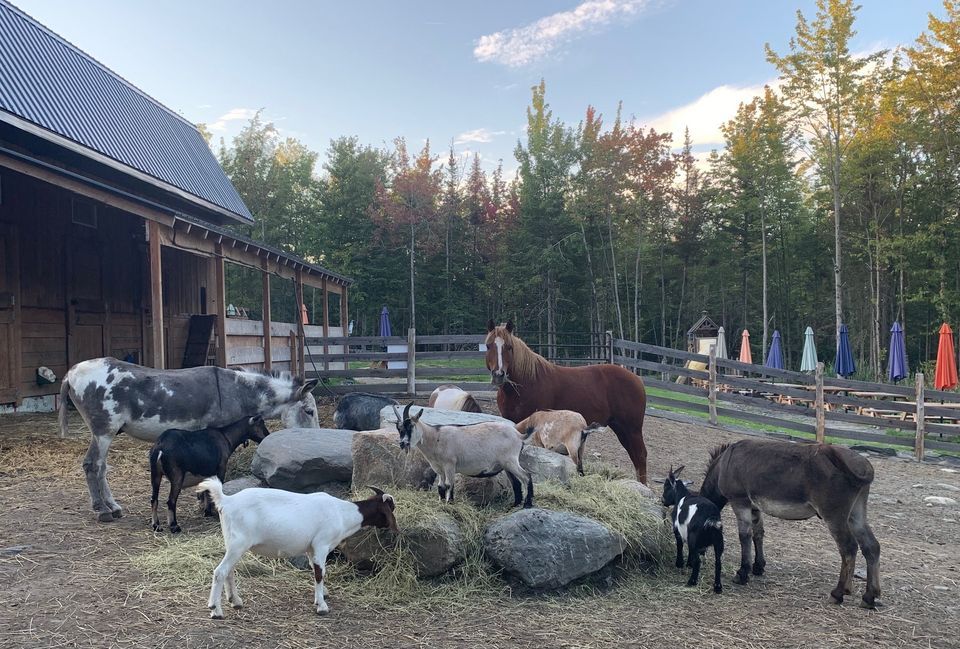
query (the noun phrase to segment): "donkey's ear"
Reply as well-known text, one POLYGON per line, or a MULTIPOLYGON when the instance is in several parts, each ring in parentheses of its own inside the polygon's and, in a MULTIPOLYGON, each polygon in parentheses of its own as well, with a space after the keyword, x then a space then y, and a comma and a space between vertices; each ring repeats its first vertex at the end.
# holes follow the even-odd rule
POLYGON ((487 331, 488 333, 494 330, 496 326, 495 322, 492 318, 488 320, 487 327, 487 331))
POLYGON ((303 397, 307 394, 311 392, 319 383, 319 379, 316 378, 305 381, 304 383, 300 388, 297 393, 298 399, 303 397))
POLYGON ((509 319, 506 324, 506 329, 508 333, 512 333, 514 330, 514 325, 512 319, 509 319))

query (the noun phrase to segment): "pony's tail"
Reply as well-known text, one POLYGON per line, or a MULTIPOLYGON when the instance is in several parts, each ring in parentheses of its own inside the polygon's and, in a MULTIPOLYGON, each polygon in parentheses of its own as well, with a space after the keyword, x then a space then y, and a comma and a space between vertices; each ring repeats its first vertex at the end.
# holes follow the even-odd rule
POLYGON ((222 511, 223 502, 226 497, 223 491, 223 485, 217 476, 212 476, 205 479, 198 484, 197 493, 199 495, 205 492, 209 493, 214 505, 218 512, 222 511))
POLYGON ((64 377, 61 383, 61 387, 59 395, 59 408, 58 415, 60 438, 66 438, 68 431, 68 416, 67 409, 69 398, 69 393, 70 385, 67 377, 64 377))

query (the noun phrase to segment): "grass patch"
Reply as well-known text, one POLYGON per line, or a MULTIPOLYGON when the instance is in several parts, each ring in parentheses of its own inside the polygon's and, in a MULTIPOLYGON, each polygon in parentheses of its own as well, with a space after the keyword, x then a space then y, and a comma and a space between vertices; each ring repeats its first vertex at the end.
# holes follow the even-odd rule
MULTIPOLYGON (((478 507, 463 499, 451 505, 439 505, 435 493, 405 489, 390 489, 397 500, 396 518, 402 533, 391 541, 387 532, 376 532, 376 538, 384 540, 374 551, 375 569, 371 572, 361 571, 345 560, 328 561, 330 589, 361 605, 403 607, 411 604, 436 610, 467 609, 479 601, 511 596, 511 586, 484 557, 482 543, 484 530, 494 520, 511 512, 504 506, 478 507), (404 531, 408 533, 418 528, 433 528, 432 523, 444 516, 451 516, 459 525, 465 541, 465 560, 447 575, 433 579, 417 578, 414 557, 406 545, 404 531)), ((537 506, 547 509, 574 512, 597 520, 625 538, 626 550, 614 586, 630 583, 638 566, 658 563, 672 552, 673 538, 662 519, 651 514, 649 506, 644 507, 643 497, 628 487, 595 474, 574 480, 570 487, 552 483, 539 484, 537 488, 537 506)), ((207 533, 175 538, 167 535, 158 535, 156 545, 132 559, 145 576, 142 590, 159 589, 194 598, 194 593, 208 587, 215 567, 223 555, 223 540, 218 530, 207 533)), ((283 560, 262 558, 248 552, 237 566, 239 580, 267 580, 303 591, 307 581, 303 573, 283 560)))

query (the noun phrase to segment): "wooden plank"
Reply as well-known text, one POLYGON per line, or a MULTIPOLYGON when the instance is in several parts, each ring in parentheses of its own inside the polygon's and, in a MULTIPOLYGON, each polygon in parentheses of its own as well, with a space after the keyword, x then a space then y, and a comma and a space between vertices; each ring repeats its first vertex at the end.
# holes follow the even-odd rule
POLYGON ((308 337, 306 342, 310 345, 318 346, 327 345, 349 345, 353 346, 376 345, 386 346, 387 345, 402 345, 407 343, 407 338, 404 336, 393 336, 389 337, 369 336, 345 337, 347 336, 333 336, 329 337, 308 337))
POLYGON ((364 377, 406 377, 407 374, 406 369, 368 368, 337 370, 325 370, 318 367, 315 371, 308 362, 309 373, 313 376, 318 376, 326 378, 341 377, 345 378, 364 377))
POLYGON ((216 255, 213 261, 214 269, 214 287, 217 320, 215 330, 217 339, 216 356, 216 364, 221 367, 227 367, 227 352, 228 340, 226 332, 227 323, 226 310, 225 279, 225 264, 221 245, 217 244, 215 248, 216 255))
POLYGON ((709 377, 708 371, 703 370, 694 370, 683 367, 649 361, 633 359, 624 356, 614 355, 614 363, 638 369, 643 369, 688 377, 706 381, 709 377))
MULTIPOLYGON (((262 322, 257 320, 250 320, 234 318, 227 318, 224 325, 224 331, 227 336, 262 336, 264 331, 262 322)), ((288 336, 288 330, 277 334, 276 335, 288 336)))
POLYGON ((670 348, 666 348, 648 344, 617 339, 612 342, 615 349, 634 351, 670 358, 695 361, 707 364, 709 359, 706 355, 699 354, 670 348))
MULTIPOLYGON (((327 280, 324 278, 322 282, 322 307, 323 311, 322 324, 322 335, 325 340, 330 337, 329 325, 329 316, 328 287, 327 280)), ((329 369, 329 361, 326 357, 329 352, 329 345, 323 344, 323 352, 324 358, 323 362, 325 371, 329 369)), ((305 340, 305 347, 308 341, 305 340)))
MULTIPOLYGON (((908 398, 914 396, 914 390, 912 387, 889 384, 872 383, 841 378, 825 377, 825 386, 830 387, 836 387, 849 389, 852 391, 877 392, 886 392, 895 393, 908 398)), ((958 395, 953 394, 953 400, 957 400, 958 395)))
POLYGON ((485 353, 477 351, 439 351, 437 352, 416 352, 416 358, 423 360, 443 360, 466 359, 485 359, 485 353))
POLYGON ((813 377, 803 373, 776 369, 754 364, 744 363, 736 360, 728 359, 718 359, 718 366, 725 369, 732 370, 736 372, 755 374, 775 378, 784 379, 790 382, 799 384, 812 385, 814 381, 813 377))
POLYGON ((917 373, 915 377, 915 413, 916 425, 914 449, 916 458, 921 462, 924 457, 925 428, 926 424, 925 419, 925 410, 924 377, 923 373, 917 373))
POLYGON ((445 367, 434 367, 424 366, 421 364, 416 368, 417 376, 425 377, 448 376, 489 376, 489 372, 484 368, 467 368, 445 367))
POLYGON ((153 352, 153 367, 162 370, 165 366, 165 356, 164 343, 162 278, 160 224, 152 220, 147 221, 149 238, 148 251, 150 270, 151 318, 151 340, 153 352))
POLYGON ((248 346, 244 347, 230 347, 227 351, 227 366, 253 364, 258 364, 263 363, 264 359, 263 348, 258 346, 248 346))
POLYGON ((305 344, 304 321, 303 315, 305 310, 303 292, 303 273, 301 268, 297 268, 295 272, 295 304, 297 332, 297 360, 298 366, 301 376, 305 365, 304 350, 305 344))
POLYGON ((709 400, 709 420, 712 425, 717 425, 718 421, 717 416, 717 366, 716 345, 710 346, 709 364, 708 368, 709 374, 708 388, 709 400))
POLYGON ((262 332, 268 332, 263 337, 263 355, 264 369, 269 372, 272 368, 272 338, 271 315, 271 299, 270 276, 268 269, 268 263, 264 260, 262 263, 263 272, 261 273, 262 277, 262 332))
POLYGON ((911 403, 898 401, 864 399, 857 397, 829 394, 824 397, 826 404, 865 408, 880 407, 887 410, 893 410, 910 414, 916 412, 916 405, 911 403))
POLYGON ((816 422, 816 440, 822 443, 825 436, 825 414, 824 387, 824 364, 818 361, 815 371, 815 377, 816 391, 815 400, 816 422))
POLYGON ((424 336, 422 335, 417 337, 418 344, 423 345, 454 344, 475 344, 479 345, 485 341, 487 335, 430 335, 424 336))
POLYGON ((407 363, 406 372, 407 392, 413 394, 416 390, 416 349, 417 339, 415 327, 408 328, 407 345, 407 363))

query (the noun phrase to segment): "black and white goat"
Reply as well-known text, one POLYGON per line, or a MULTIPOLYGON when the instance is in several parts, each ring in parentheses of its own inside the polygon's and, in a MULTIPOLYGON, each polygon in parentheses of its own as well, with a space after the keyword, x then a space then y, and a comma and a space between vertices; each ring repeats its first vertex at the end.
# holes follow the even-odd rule
MULTIPOLYGON (((228 459, 237 447, 251 440, 260 443, 269 433, 262 416, 246 417, 223 428, 211 428, 195 431, 169 429, 162 433, 151 449, 149 456, 152 489, 151 502, 153 531, 162 531, 158 516, 158 497, 162 479, 165 475, 170 483, 170 493, 167 501, 169 529, 171 533, 179 533, 181 529, 176 520, 176 506, 182 488, 198 484, 204 477, 214 475, 224 480, 228 459)), ((204 500, 204 515, 213 515, 212 505, 204 500)))
POLYGON ((220 514, 221 526, 225 544, 225 555, 215 570, 208 603, 213 619, 223 618, 221 599, 225 587, 229 602, 235 608, 241 608, 243 604, 237 589, 234 569, 241 557, 249 550, 263 556, 307 556, 313 567, 315 591, 314 605, 318 614, 326 614, 329 610, 324 598, 326 591, 324 581, 327 555, 344 540, 364 527, 370 526, 398 531, 394 514, 395 502, 392 496, 372 486, 375 496, 355 502, 346 501, 322 492, 303 494, 277 489, 249 488, 232 495, 224 495, 220 479, 211 476, 200 483, 197 493, 208 492, 220 514))
POLYGON ((667 507, 673 506, 672 518, 677 550, 676 567, 684 568, 683 553, 684 542, 688 547, 688 560, 686 565, 694 569, 686 585, 695 587, 698 583, 702 556, 711 545, 714 549, 715 563, 714 593, 721 593, 721 560, 724 547, 723 534, 720 511, 715 504, 706 498, 688 490, 687 484, 678 479, 684 467, 682 466, 675 470, 671 469, 664 485, 662 504, 667 507))
POLYGON ((514 506, 533 507, 533 485, 532 474, 521 465, 519 457, 524 444, 512 423, 492 421, 466 425, 445 425, 433 426, 421 420, 424 411, 411 415, 412 402, 406 406, 402 415, 394 408, 400 440, 400 447, 405 451, 418 448, 432 468, 438 475, 438 490, 441 501, 453 502, 454 496, 454 481, 457 473, 468 476, 490 478, 505 470, 512 486, 515 498, 514 506), (522 482, 527 483, 527 495, 523 500, 522 482))

